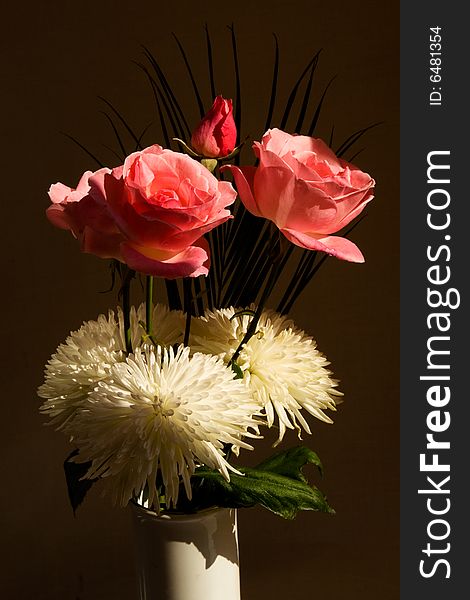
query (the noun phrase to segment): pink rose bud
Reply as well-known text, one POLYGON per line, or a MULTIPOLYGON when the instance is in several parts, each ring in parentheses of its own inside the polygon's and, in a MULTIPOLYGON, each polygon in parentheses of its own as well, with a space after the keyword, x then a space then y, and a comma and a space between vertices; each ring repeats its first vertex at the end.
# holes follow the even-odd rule
POLYGON ((236 144, 237 132, 233 115, 232 100, 226 100, 220 95, 215 99, 212 107, 199 124, 194 131, 191 138, 191 144, 196 152, 206 157, 214 158, 218 158, 226 156, 234 150, 236 144))

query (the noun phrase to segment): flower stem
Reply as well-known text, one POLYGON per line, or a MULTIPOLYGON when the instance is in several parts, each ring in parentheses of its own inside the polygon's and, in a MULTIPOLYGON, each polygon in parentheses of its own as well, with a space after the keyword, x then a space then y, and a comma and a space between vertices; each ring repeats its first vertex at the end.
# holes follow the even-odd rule
POLYGON ((280 273, 279 265, 279 261, 274 261, 271 266, 271 270, 255 313, 249 324, 248 328, 243 338, 232 357, 229 363, 229 366, 236 362, 244 345, 248 342, 255 333, 259 321, 266 302, 271 293, 280 273))
POLYGON ((188 278, 183 279, 184 303, 184 310, 186 314, 186 320, 184 336, 184 345, 188 346, 189 341, 190 331, 192 312, 192 281, 188 278))
POLYGON ((122 303, 124 322, 124 330, 126 350, 128 354, 132 353, 131 333, 130 328, 130 287, 131 281, 134 276, 134 271, 128 269, 125 274, 121 290, 122 298, 122 303))
POLYGON ((151 275, 147 275, 146 278, 146 328, 148 336, 152 336, 152 326, 153 304, 153 289, 154 277, 151 275))

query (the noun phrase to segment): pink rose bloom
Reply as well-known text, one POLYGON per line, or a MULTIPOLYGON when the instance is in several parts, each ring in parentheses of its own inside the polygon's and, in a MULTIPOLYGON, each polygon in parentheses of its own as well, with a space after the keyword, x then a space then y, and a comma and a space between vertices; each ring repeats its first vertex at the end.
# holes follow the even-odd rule
POLYGON ((212 107, 202 120, 194 131, 191 138, 191 145, 198 154, 211 158, 217 158, 226 156, 234 150, 236 144, 237 134, 236 126, 233 116, 232 101, 224 99, 220 94, 215 100, 212 107))
MULTIPOLYGON (((115 169, 104 177, 103 193, 107 200, 109 209, 124 238, 121 247, 122 258, 131 268, 144 273, 167 278, 207 275, 209 263, 209 248, 202 236, 231 217, 230 212, 225 208, 234 202, 237 194, 229 182, 218 181, 205 167, 188 156, 155 145, 127 156, 123 166, 115 169)), ((99 187, 100 183, 92 178, 90 183, 99 187)))
POLYGON ((261 143, 255 141, 253 148, 259 160, 259 167, 245 167, 227 166, 233 174, 240 197, 246 208, 254 215, 271 220, 292 243, 307 249, 318 250, 350 262, 364 262, 364 258, 358 247, 348 239, 332 235, 343 228, 360 213, 373 197, 374 180, 353 165, 337 157, 322 140, 300 135, 290 135, 278 129, 271 129, 264 134, 261 143))
POLYGON ((121 260, 120 244, 124 239, 108 209, 106 199, 101 190, 105 175, 111 173, 110 169, 102 168, 94 173, 90 171, 84 172, 75 190, 61 183, 54 184, 50 187, 49 194, 52 204, 46 211, 46 215, 52 224, 62 229, 69 230, 79 241, 83 252, 94 254, 102 258, 114 258, 121 260), (91 187, 90 178, 99 184, 91 187))

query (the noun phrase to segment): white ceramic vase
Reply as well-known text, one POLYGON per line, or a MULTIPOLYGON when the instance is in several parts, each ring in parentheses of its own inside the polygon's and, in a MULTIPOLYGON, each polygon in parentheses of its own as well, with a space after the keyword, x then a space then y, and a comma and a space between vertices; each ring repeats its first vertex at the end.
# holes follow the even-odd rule
POLYGON ((160 516, 136 504, 131 504, 132 508, 136 546, 139 600, 240 600, 239 562, 238 549, 237 518, 236 509, 210 509, 191 515, 164 515, 160 516))

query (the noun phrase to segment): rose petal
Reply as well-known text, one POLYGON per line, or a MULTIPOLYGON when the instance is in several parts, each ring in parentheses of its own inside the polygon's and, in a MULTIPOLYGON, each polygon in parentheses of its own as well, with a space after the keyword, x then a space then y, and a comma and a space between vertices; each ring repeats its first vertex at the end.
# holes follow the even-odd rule
POLYGON ((294 174, 290 168, 285 167, 259 167, 254 180, 254 195, 257 205, 262 216, 272 221, 280 228, 286 226, 286 221, 295 201, 295 190, 296 179, 294 174))
POLYGON ((364 256, 356 245, 348 239, 337 236, 331 236, 321 237, 321 234, 307 234, 288 229, 281 229, 281 232, 293 243, 301 247, 308 249, 321 251, 334 256, 339 259, 357 263, 361 263, 365 262, 364 256))
POLYGON ((257 171, 256 167, 251 166, 239 167, 232 165, 227 165, 221 168, 221 171, 228 170, 232 173, 241 200, 247 210, 254 215, 260 217, 262 216, 261 212, 258 207, 253 195, 255 173, 257 171))
POLYGON ((110 234, 106 235, 89 227, 85 227, 80 237, 81 251, 85 253, 93 254, 104 259, 116 259, 120 261, 123 261, 121 246, 123 239, 121 233, 110 234))
POLYGON ((59 182, 58 183, 51 185, 48 194, 52 203, 55 204, 59 204, 66 201, 67 197, 73 192, 73 189, 59 182))
POLYGON ((46 209, 46 215, 48 219, 54 226, 64 230, 70 230, 71 228, 69 219, 65 212, 65 207, 59 204, 53 204, 46 209))
POLYGON ((191 246, 169 258, 158 259, 157 254, 151 249, 138 248, 142 251, 140 251, 127 243, 121 244, 121 249, 124 262, 131 268, 142 273, 171 279, 190 276, 195 277, 201 275, 207 275, 209 266, 209 250, 207 242, 201 239, 197 245, 191 246))
POLYGON ((302 232, 308 232, 313 230, 319 233, 325 232, 330 233, 332 232, 331 228, 337 220, 337 213, 338 209, 337 204, 332 198, 328 196, 316 185, 297 178, 295 178, 293 197, 291 202, 280 208, 284 209, 285 213, 283 221, 286 228, 302 232))

